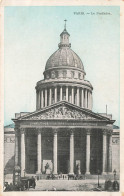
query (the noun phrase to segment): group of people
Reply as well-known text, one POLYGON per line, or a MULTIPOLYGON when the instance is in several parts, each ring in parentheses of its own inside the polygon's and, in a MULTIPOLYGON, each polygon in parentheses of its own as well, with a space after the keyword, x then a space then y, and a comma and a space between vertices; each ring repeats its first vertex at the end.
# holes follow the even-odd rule
POLYGON ((6 183, 5 182, 4 189, 5 192, 10 191, 22 191, 23 189, 23 185, 22 187, 21 183, 19 183, 15 185, 11 183, 10 184, 6 183))
POLYGON ((114 182, 113 182, 109 179, 105 181, 105 190, 108 191, 119 191, 119 185, 118 181, 114 180, 114 182))
POLYGON ((20 180, 19 182, 11 184, 13 183, 8 184, 8 182, 6 182, 4 186, 4 190, 5 192, 8 191, 24 191, 30 188, 31 187, 35 189, 36 183, 35 179, 32 175, 32 178, 20 180))

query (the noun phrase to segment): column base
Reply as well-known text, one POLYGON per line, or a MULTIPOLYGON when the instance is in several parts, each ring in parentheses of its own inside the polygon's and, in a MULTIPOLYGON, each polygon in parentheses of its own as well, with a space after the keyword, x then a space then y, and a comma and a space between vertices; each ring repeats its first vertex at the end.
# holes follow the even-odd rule
POLYGON ((85 175, 90 175, 90 172, 86 172, 85 175))
POLYGON ((36 174, 42 174, 42 172, 40 171, 36 171, 36 174))
POLYGON ((74 175, 74 172, 69 172, 69 175, 74 175))
POLYGON ((26 175, 27 174, 23 171, 22 173, 21 171, 21 177, 25 177, 26 175))
POLYGON ((58 173, 56 172, 54 172, 51 174, 58 175, 58 173))
POLYGON ((102 172, 102 175, 107 175, 107 172, 102 172))
POLYGON ((113 172, 107 172, 107 174, 112 175, 113 175, 113 172))
POLYGON ((52 173, 53 176, 54 174, 54 179, 58 179, 58 173, 52 173))

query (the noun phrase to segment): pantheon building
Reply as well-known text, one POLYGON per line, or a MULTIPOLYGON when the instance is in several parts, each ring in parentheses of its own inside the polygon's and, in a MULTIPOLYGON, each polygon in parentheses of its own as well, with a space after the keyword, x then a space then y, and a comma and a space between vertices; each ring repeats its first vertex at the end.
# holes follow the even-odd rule
POLYGON ((92 110, 93 104, 93 85, 87 80, 85 78, 86 73, 82 62, 80 58, 71 48, 69 41, 70 34, 67 32, 65 24, 64 30, 60 35, 60 42, 58 45, 58 50, 53 53, 46 62, 43 80, 38 81, 35 88, 36 90, 36 111, 29 113, 16 113, 13 120, 15 124, 15 164, 21 167, 21 176, 32 174, 42 175, 46 173, 61 174, 76 174, 78 168, 79 174, 93 175, 100 171, 100 174, 108 174, 112 172, 112 136, 114 119, 112 121, 112 115, 94 113, 92 110))

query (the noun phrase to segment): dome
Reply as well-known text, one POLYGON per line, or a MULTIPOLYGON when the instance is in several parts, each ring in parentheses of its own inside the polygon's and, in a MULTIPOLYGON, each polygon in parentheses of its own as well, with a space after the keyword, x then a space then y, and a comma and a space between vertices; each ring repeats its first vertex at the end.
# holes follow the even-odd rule
POLYGON ((45 70, 52 68, 53 68, 57 67, 55 68, 64 67, 62 66, 67 67, 76 68, 80 69, 84 71, 84 67, 82 62, 80 58, 73 50, 68 47, 60 47, 60 49, 59 49, 51 55, 49 59, 47 60, 45 70))

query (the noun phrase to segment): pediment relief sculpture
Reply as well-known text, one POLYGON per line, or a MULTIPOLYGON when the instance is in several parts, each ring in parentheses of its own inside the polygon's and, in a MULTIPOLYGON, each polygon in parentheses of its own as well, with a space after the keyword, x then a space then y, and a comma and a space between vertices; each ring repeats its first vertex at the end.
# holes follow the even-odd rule
POLYGON ((69 108, 65 106, 60 106, 62 107, 55 108, 40 114, 36 116, 31 116, 26 119, 30 119, 33 120, 48 119, 96 119, 94 118, 89 115, 87 115, 80 111, 78 111, 74 109, 69 108))

